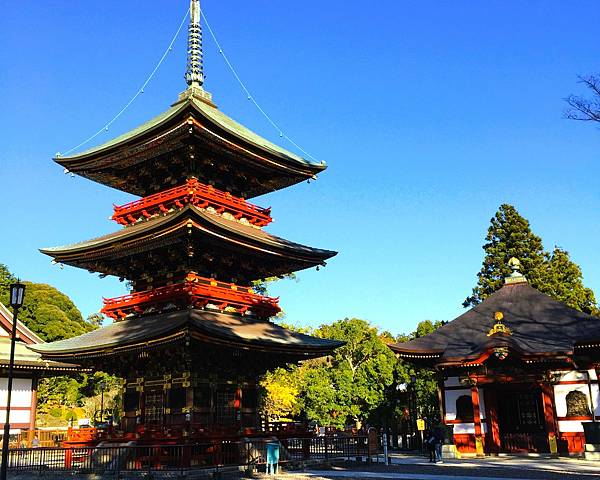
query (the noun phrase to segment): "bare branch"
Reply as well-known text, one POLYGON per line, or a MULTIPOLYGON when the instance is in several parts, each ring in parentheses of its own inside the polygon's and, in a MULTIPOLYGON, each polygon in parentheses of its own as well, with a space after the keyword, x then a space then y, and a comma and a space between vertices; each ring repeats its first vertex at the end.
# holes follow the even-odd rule
POLYGON ((579 82, 586 86, 592 93, 592 98, 587 98, 575 95, 570 95, 564 99, 570 107, 564 112, 565 118, 580 121, 589 121, 600 122, 600 76, 594 75, 579 76, 579 82))

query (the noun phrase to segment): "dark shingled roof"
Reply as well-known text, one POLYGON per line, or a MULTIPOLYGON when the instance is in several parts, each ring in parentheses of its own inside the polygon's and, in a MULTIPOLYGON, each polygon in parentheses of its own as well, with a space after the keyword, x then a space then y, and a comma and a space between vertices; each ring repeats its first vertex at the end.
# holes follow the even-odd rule
POLYGON ((430 334, 405 343, 398 343, 390 347, 403 358, 421 358, 434 357, 436 364, 455 364, 474 360, 491 348, 498 347, 508 347, 525 357, 538 357, 550 355, 572 355, 576 345, 600 340, 600 318, 580 312, 538 291, 525 282, 505 285, 481 303, 430 334), (495 323, 494 314, 499 311, 504 315, 503 323, 511 330, 511 335, 487 335, 495 323))
POLYGON ((322 339, 294 332, 270 322, 237 315, 192 309, 123 320, 79 336, 55 342, 36 345, 30 348, 41 354, 43 358, 70 358, 87 357, 119 351, 149 342, 158 341, 188 331, 192 336, 209 343, 220 344, 242 348, 249 348, 306 357, 322 356, 341 346, 344 342, 322 339))

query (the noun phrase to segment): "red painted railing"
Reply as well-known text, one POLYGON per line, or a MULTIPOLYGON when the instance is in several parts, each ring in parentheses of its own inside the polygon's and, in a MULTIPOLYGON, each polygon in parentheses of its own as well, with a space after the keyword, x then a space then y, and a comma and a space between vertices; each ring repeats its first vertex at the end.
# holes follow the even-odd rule
POLYGON ((137 222, 139 218, 149 218, 155 215, 166 213, 174 208, 178 209, 182 208, 187 204, 192 204, 201 208, 213 207, 218 213, 228 212, 237 219, 244 217, 252 224, 262 227, 273 221, 270 215, 270 208, 262 208, 252 204, 243 199, 201 183, 193 178, 182 185, 148 196, 121 206, 114 206, 114 213, 111 218, 122 225, 129 225, 137 222))
POLYGON ((120 319, 130 314, 142 314, 152 306, 159 310, 173 303, 178 309, 189 306, 198 307, 204 307, 209 304, 214 304, 220 311, 231 307, 238 313, 245 313, 249 310, 254 314, 260 317, 267 317, 275 315, 281 310, 278 304, 278 298, 268 297, 257 294, 249 287, 241 287, 231 283, 220 282, 213 279, 200 277, 193 273, 189 273, 183 282, 134 293, 114 298, 104 299, 104 306, 101 311, 106 315, 116 320, 120 319))

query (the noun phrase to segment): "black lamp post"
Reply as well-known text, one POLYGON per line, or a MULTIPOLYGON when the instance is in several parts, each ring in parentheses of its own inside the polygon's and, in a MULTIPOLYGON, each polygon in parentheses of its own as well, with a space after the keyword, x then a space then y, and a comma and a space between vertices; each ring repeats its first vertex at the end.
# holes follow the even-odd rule
POLYGON ((10 286, 10 305, 13 309, 13 319, 11 337, 11 345, 8 375, 7 396, 6 413, 2 449, 0 472, 0 480, 6 480, 7 475, 8 457, 10 429, 10 415, 13 377, 14 357, 18 318, 18 310, 22 307, 25 293, 25 285, 18 281, 10 286))
POLYGON ((409 410, 410 418, 409 416, 411 436, 414 442, 411 446, 412 449, 420 448, 420 439, 419 432, 417 428, 417 412, 416 389, 416 377, 414 374, 410 376, 409 391, 409 410))

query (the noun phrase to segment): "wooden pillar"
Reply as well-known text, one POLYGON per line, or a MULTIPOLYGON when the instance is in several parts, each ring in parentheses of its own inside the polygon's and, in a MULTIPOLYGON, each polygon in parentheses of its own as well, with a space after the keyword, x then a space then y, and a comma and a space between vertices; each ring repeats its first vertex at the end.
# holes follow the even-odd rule
POLYGON ((557 447, 556 428, 556 419, 554 411, 554 397, 552 384, 542 383, 541 387, 543 404, 544 416, 549 445, 550 453, 553 455, 557 455, 558 451, 557 447))
POLYGON ((437 384, 437 389, 439 408, 440 418, 440 422, 445 425, 446 421, 445 417, 446 413, 445 402, 444 377, 443 373, 439 373, 437 384))
POLYGON ((32 433, 35 429, 36 420, 37 398, 38 378, 32 378, 31 393, 30 416, 29 429, 32 433))
POLYGON ((235 391, 234 397, 234 401, 235 419, 238 426, 238 431, 241 433, 243 429, 242 426, 242 400, 243 402, 242 393, 242 389, 241 384, 238 384, 235 391))
POLYGON ((489 453, 499 453, 501 449, 501 443, 498 420, 498 397, 497 390, 490 386, 483 389, 485 408, 485 415, 488 431, 486 438, 486 448, 489 453))
POLYGON ((475 439, 476 455, 480 457, 484 456, 481 421, 480 412, 479 394, 478 389, 476 384, 471 387, 471 395, 473 407, 474 424, 475 432, 475 439))

